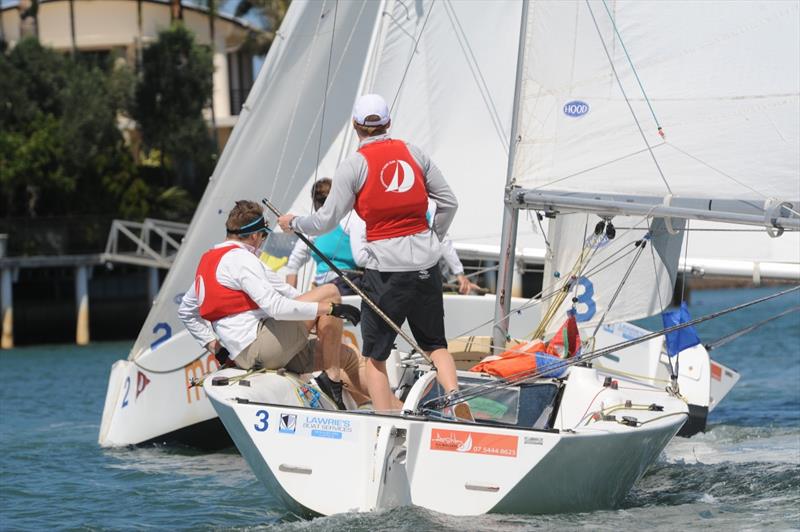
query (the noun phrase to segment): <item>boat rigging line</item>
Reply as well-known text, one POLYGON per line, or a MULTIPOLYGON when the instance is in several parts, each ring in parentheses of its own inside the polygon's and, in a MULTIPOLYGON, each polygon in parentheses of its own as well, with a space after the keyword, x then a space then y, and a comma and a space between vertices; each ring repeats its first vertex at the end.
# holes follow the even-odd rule
MULTIPOLYGON (((633 227, 626 228, 625 231, 617 236, 616 241, 608 245, 609 248, 618 244, 621 246, 613 254, 591 268, 583 271, 582 276, 590 279, 601 272, 612 266, 632 253, 636 252, 637 248, 633 246, 633 242, 626 243, 620 238, 631 231, 638 230, 648 231, 643 227, 638 227, 638 224, 647 219, 645 215, 640 222, 635 223, 633 227), (622 251, 626 252, 609 263, 609 261, 622 251)), ((563 286, 558 286, 547 292, 543 289, 518 307, 509 310, 503 319, 510 317, 514 313, 520 314, 524 311, 528 310, 547 301, 551 300, 562 292, 564 288, 563 286)), ((484 326, 495 323, 493 318, 476 325, 455 336, 458 337, 467 336, 472 332, 479 329, 484 326)), ((497 347, 492 347, 492 351, 502 351, 506 348, 499 346, 497 347)), ((526 337, 533 338, 533 332, 526 337)), ((491 269, 496 269, 499 267, 494 267, 491 269)))
MULTIPOLYGON (((432 367, 436 367, 429 355, 404 331, 387 316, 370 298, 366 296, 356 284, 351 280, 323 253, 318 249, 308 237, 299 232, 294 233, 335 272, 357 295, 361 297, 362 301, 366 303, 399 335, 411 346, 412 350, 411 355, 415 352, 419 353, 432 367)), ((278 217, 283 214, 266 198, 261 200, 269 210, 278 217)))
POLYGON ((338 10, 339 0, 335 0, 330 42, 330 46, 327 65, 325 85, 323 90, 322 111, 320 122, 319 135, 316 158, 316 164, 314 172, 314 184, 318 181, 319 166, 321 155, 321 148, 323 136, 326 109, 328 92, 330 88, 330 75, 336 31, 336 26, 338 10))
POLYGON ((641 80, 626 47, 623 39, 619 31, 614 18, 607 4, 606 0, 601 0, 610 20, 615 33, 617 36, 633 73, 636 79, 646 103, 652 115, 653 119, 656 124, 658 133, 663 138, 665 138, 665 134, 657 118, 648 96, 644 88, 641 80))
POLYGON ((517 385, 529 380, 545 376, 553 371, 579 364, 583 364, 600 357, 647 341, 651 339, 707 321, 800 290, 800 284, 788 289, 697 318, 632 339, 597 350, 578 357, 563 359, 534 370, 525 370, 498 381, 477 386, 450 396, 442 395, 431 399, 417 409, 421 413, 428 409, 439 409, 490 393, 497 390, 517 385))
MULTIPOLYGON (((597 32, 599 38, 609 62, 609 65, 614 75, 623 97, 631 113, 632 117, 649 152, 659 174, 667 189, 668 194, 672 195, 673 192, 656 158, 652 148, 649 143, 635 112, 626 93, 609 51, 590 4, 588 0, 584 0, 588 9, 597 32)), ((661 135, 660 126, 659 133, 661 135)))
POLYGON ((397 90, 390 106, 390 114, 394 112, 394 108, 407 75, 414 57, 417 51, 418 46, 424 32, 433 9, 434 3, 430 8, 419 32, 419 36, 415 40, 413 49, 400 81, 397 86, 397 90))
POLYGON ((768 323, 785 315, 795 312, 800 311, 800 305, 793 307, 785 310, 779 313, 757 323, 748 326, 726 335, 704 345, 707 351, 711 351, 735 340, 742 336, 755 330, 768 323))

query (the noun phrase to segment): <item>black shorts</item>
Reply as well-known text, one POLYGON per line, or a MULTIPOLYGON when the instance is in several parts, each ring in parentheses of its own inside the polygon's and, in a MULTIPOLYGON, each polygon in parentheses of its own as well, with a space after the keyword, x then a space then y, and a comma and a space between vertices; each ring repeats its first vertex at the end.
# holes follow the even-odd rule
MULTIPOLYGON (((407 272, 382 272, 367 269, 363 277, 361 289, 396 325, 401 326, 407 319, 415 341, 423 350, 430 351, 447 347, 444 326, 444 317, 441 275, 438 264, 426 270, 407 272)), ((361 327, 364 356, 380 361, 387 359, 395 341, 397 334, 368 304, 362 302, 361 308, 362 316, 361 327)))

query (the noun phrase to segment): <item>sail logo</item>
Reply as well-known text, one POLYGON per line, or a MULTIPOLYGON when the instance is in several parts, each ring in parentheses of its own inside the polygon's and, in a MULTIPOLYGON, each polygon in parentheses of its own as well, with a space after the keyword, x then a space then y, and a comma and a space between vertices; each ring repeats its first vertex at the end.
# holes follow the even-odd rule
POLYGON ((590 109, 588 104, 582 101, 576 100, 565 103, 563 107, 563 111, 565 115, 572 117, 580 117, 586 115, 590 109))
POLYGON ((463 431, 436 429, 432 429, 430 443, 430 450, 454 452, 466 454, 476 454, 509 457, 517 457, 518 437, 514 436, 468 431, 463 431))
POLYGON ((280 417, 279 431, 280 433, 293 434, 296 432, 296 422, 297 416, 294 414, 284 414, 282 413, 280 417))
POLYGON ((411 189, 414 183, 414 172, 409 163, 403 160, 392 160, 385 164, 381 170, 380 176, 382 184, 385 188, 386 192, 392 192, 401 193, 406 192, 411 189))

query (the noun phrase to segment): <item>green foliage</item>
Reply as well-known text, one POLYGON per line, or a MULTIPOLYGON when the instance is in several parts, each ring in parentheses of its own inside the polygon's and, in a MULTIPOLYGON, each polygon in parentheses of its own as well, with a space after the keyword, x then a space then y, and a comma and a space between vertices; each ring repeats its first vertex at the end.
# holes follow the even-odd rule
POLYGON ((291 0, 237 0, 234 12, 236 17, 254 16, 258 19, 261 26, 268 29, 264 31, 251 29, 242 50, 255 55, 265 55, 274 39, 275 34, 289 7, 291 0))
POLYGON ((214 163, 214 150, 202 111, 207 107, 212 96, 213 61, 210 49, 194 44, 194 35, 179 22, 159 35, 158 41, 146 49, 143 54, 141 80, 136 89, 134 98, 133 115, 140 127, 145 149, 157 149, 161 154, 162 180, 164 184, 174 182, 197 193, 204 187, 214 163))
POLYGON ((108 178, 130 182, 133 170, 132 158, 115 123, 119 105, 112 97, 107 75, 99 69, 85 66, 42 46, 34 39, 24 39, 0 60, 3 100, 0 109, 0 167, 0 179, 7 216, 54 215, 76 213, 114 213, 120 198, 103 184, 108 178))
POLYGON ((35 38, 23 39, 13 48, 0 52, 0 211, 6 217, 26 217, 86 214, 138 219, 149 216, 188 222, 211 172, 215 156, 203 114, 212 94, 212 58, 209 49, 196 45, 190 32, 178 25, 159 35, 159 40, 144 52, 143 70, 138 77, 131 69, 117 64, 112 57, 93 54, 72 58, 41 46, 35 38), (138 136, 132 131, 134 143, 126 142, 120 123, 132 123, 127 117, 134 117, 141 133, 142 147, 135 142, 138 136))

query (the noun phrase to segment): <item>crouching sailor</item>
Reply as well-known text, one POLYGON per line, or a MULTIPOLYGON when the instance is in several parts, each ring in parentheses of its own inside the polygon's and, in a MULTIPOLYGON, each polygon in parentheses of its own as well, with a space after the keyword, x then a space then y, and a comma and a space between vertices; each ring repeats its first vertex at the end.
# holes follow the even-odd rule
POLYGON ((227 239, 201 256, 194 282, 185 293, 178 311, 179 317, 193 337, 222 362, 244 369, 260 368, 272 369, 285 368, 298 374, 325 369, 316 380, 321 388, 343 409, 342 391, 343 377, 357 394, 362 393, 359 376, 360 356, 350 347, 342 343, 342 318, 357 324, 361 314, 355 306, 342 304, 337 288, 332 285, 321 286, 302 294, 287 284, 257 257, 269 231, 261 206, 255 202, 242 200, 230 212, 226 223, 227 239), (308 337, 314 326, 317 334, 316 340, 308 337))
MULTIPOLYGON (((417 344, 429 353, 437 369, 437 379, 448 394, 456 393, 458 386, 454 361, 447 349, 445 333, 441 274, 439 270, 440 244, 456 212, 457 200, 441 173, 422 150, 389 137, 390 118, 387 104, 379 95, 370 94, 359 97, 353 111, 353 126, 361 142, 358 152, 346 159, 336 170, 330 194, 322 208, 312 215, 298 218, 291 214, 282 215, 278 221, 283 230, 293 230, 312 235, 330 232, 352 207, 366 223, 367 259, 361 290, 398 326, 407 320, 417 344), (438 207, 430 228, 426 219, 429 196, 438 207)), ((361 328, 367 365, 366 381, 375 410, 399 409, 402 405, 391 392, 386 371, 386 362, 397 334, 371 307, 362 303, 363 322, 361 328)), ((472 418, 465 403, 460 403, 459 417, 472 418)))

